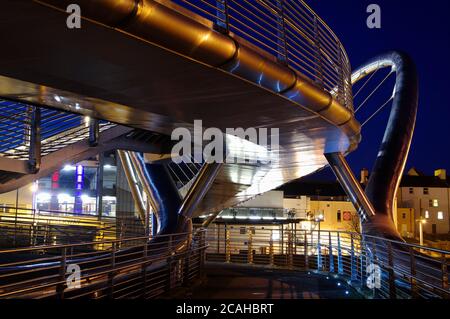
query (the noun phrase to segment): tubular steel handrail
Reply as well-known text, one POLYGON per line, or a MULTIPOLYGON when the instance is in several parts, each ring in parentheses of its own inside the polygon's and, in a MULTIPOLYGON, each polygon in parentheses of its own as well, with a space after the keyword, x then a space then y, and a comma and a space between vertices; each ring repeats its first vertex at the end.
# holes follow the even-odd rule
POLYGON ((298 230, 287 227, 269 229, 256 226, 246 227, 229 227, 221 228, 217 226, 208 228, 206 239, 209 244, 206 257, 209 261, 217 261, 266 265, 277 267, 285 267, 301 270, 324 272, 347 278, 350 284, 359 290, 369 298, 450 298, 450 291, 448 282, 449 274, 448 264, 450 257, 450 251, 443 250, 406 243, 374 236, 342 231, 329 231, 325 230, 313 231, 298 230))
POLYGON ((233 37, 239 37, 258 47, 284 64, 305 76, 318 86, 332 94, 338 102, 353 110, 353 103, 351 77, 351 66, 346 51, 336 35, 326 23, 302 0, 257 0, 253 1, 237 0, 173 0, 173 2, 212 22, 216 30, 228 34, 233 37))
POLYGON ((153 298, 168 292, 172 289, 186 284, 200 275, 203 267, 206 244, 204 240, 204 231, 200 230, 193 233, 180 233, 150 237, 139 237, 120 240, 108 240, 101 243, 109 247, 106 251, 97 251, 93 248, 98 242, 45 246, 4 250, 0 250, 0 298, 91 298, 95 299, 108 298, 153 298), (79 273, 74 272, 77 268, 79 273))
POLYGON ((0 239, 0 248, 36 245, 71 243, 72 244, 89 240, 94 240, 100 243, 96 248, 101 250, 105 239, 125 238, 143 236, 145 233, 144 223, 132 213, 128 212, 117 212, 118 214, 123 213, 128 216, 114 217, 85 214, 78 214, 66 212, 25 208, 9 206, 0 206, 0 233, 3 235, 0 239))

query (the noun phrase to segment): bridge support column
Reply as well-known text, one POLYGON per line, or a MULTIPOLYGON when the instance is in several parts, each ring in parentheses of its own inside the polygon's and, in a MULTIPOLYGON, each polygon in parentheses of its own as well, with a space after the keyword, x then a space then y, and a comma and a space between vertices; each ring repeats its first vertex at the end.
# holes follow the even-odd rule
POLYGON ((222 167, 223 163, 205 163, 202 167, 198 174, 194 183, 186 195, 183 201, 179 210, 179 215, 187 218, 191 218, 196 209, 212 185, 219 172, 222 167))
POLYGON ((362 188, 356 179, 342 153, 329 153, 324 155, 325 156, 333 172, 337 178, 346 193, 357 210, 359 214, 361 221, 362 222, 375 215, 375 211, 371 203, 364 192, 362 188))

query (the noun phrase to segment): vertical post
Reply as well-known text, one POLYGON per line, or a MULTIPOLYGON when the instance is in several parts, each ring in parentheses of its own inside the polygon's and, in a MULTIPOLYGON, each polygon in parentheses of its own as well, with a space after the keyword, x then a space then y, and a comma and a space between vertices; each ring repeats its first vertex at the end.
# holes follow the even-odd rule
MULTIPOLYGON (((353 233, 350 234, 351 244, 351 251, 350 249, 351 257, 351 263, 350 267, 351 275, 351 279, 352 281, 357 279, 355 257, 355 249, 354 242, 353 233)), ((361 254, 362 256, 362 251, 361 254)))
POLYGON ((108 274, 108 298, 111 298, 112 300, 114 293, 114 278, 115 274, 116 252, 116 242, 112 242, 112 247, 110 259, 110 270, 108 274))
POLYGON ((333 250, 332 241, 331 232, 329 232, 329 270, 330 272, 334 272, 335 270, 334 265, 334 261, 333 250))
POLYGON ((281 255, 285 254, 284 253, 284 227, 285 226, 281 225, 281 255))
POLYGON ((90 147, 94 147, 98 145, 99 139, 99 123, 98 119, 91 119, 89 122, 89 138, 88 142, 90 147))
POLYGON ((287 253, 288 257, 288 267, 291 268, 293 267, 293 238, 292 229, 289 229, 288 232, 288 249, 287 253))
POLYGON ((269 243, 269 262, 270 266, 274 266, 274 248, 272 236, 271 237, 269 243))
POLYGON ((220 224, 217 223, 216 225, 217 231, 217 254, 221 253, 220 252, 220 224))
POLYGON ((395 276, 393 258, 393 256, 392 245, 390 241, 387 242, 388 246, 388 263, 389 289, 389 298, 392 299, 396 299, 396 295, 395 276))
POLYGON ((59 282, 56 288, 57 297, 60 299, 64 299, 64 292, 66 285, 66 277, 65 279, 66 273, 66 267, 67 253, 67 249, 65 246, 62 250, 60 266, 59 275, 59 282))
POLYGON ((229 263, 231 262, 230 239, 230 230, 228 229, 227 228, 225 233, 226 235, 225 252, 226 262, 229 263))
POLYGON ((449 287, 448 270, 447 262, 445 253, 442 253, 441 258, 442 279, 442 288, 447 291, 446 296, 445 294, 444 298, 448 298, 450 297, 448 291, 449 287))
POLYGON ((416 299, 417 297, 418 299, 418 291, 417 282, 415 278, 416 274, 416 265, 414 253, 414 248, 412 247, 411 246, 409 250, 410 256, 410 276, 411 292, 412 298, 416 299))
POLYGON ((104 157, 103 153, 100 153, 98 157, 98 161, 99 163, 97 169, 97 181, 96 185, 97 193, 97 200, 96 204, 97 208, 98 219, 101 220, 102 216, 103 206, 102 199, 103 201, 103 177, 104 169, 103 165, 104 157))
POLYGON ((168 256, 166 261, 167 265, 166 291, 170 291, 170 290, 172 287, 172 263, 173 265, 172 255, 173 235, 170 235, 169 239, 168 248, 168 256))
POLYGON ((318 237, 317 244, 317 270, 321 271, 323 270, 322 266, 323 268, 322 258, 321 239, 320 222, 319 223, 318 237))
POLYGON ((17 230, 18 214, 19 196, 19 188, 17 188, 16 193, 15 213, 14 226, 14 232, 13 245, 15 248, 17 241, 17 230))
POLYGON ((323 71, 323 64, 322 57, 321 46, 319 22, 316 16, 314 16, 314 33, 315 47, 316 73, 316 77, 315 82, 320 85, 323 89, 324 84, 323 71))
POLYGON ((337 258, 338 268, 338 272, 339 274, 343 274, 343 268, 342 255, 341 242, 340 238, 340 234, 338 231, 337 236, 337 252, 338 254, 337 258))
POLYGON ((283 7, 284 0, 276 0, 277 10, 277 42, 278 46, 277 51, 277 57, 278 61, 288 66, 288 55, 286 35, 286 28, 284 14, 284 5, 283 7))
POLYGON ((141 273, 142 277, 143 286, 143 290, 142 297, 146 298, 145 297, 147 292, 147 271, 148 249, 148 245, 147 241, 146 241, 143 246, 143 261, 141 273))
POLYGON ((31 107, 30 130, 30 136, 28 166, 28 170, 30 174, 35 174, 39 171, 41 162, 41 111, 39 107, 33 106, 31 107))
POLYGON ((308 244, 307 233, 305 230, 304 235, 304 256, 305 270, 308 270, 309 268, 309 263, 308 248, 308 244))
POLYGON ((248 230, 248 238, 247 261, 250 264, 254 263, 253 262, 253 256, 252 243, 252 239, 253 239, 251 227, 249 227, 248 230))
POLYGON ((229 32, 229 21, 228 4, 228 0, 217 0, 216 3, 216 14, 217 18, 214 24, 214 29, 222 33, 228 34, 229 32))

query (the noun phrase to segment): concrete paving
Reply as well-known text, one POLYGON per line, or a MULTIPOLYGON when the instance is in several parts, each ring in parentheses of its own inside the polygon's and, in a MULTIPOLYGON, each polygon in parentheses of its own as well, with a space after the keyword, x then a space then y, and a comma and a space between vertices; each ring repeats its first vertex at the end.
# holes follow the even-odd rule
POLYGON ((303 272, 280 269, 270 269, 256 266, 256 267, 245 265, 217 263, 206 263, 206 278, 202 284, 197 286, 187 293, 186 297, 194 299, 361 299, 362 297, 357 291, 349 286, 346 281, 330 276, 319 274, 312 272, 303 272))

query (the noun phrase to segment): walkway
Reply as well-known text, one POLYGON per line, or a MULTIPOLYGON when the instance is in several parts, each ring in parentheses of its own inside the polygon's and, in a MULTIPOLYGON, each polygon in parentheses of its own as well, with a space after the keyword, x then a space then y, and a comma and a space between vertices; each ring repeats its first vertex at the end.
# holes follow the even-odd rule
POLYGON ((206 279, 204 283, 199 286, 194 288, 186 297, 194 299, 361 299, 360 295, 344 281, 311 272, 302 272, 285 270, 269 269, 261 267, 251 267, 246 265, 242 265, 218 263, 206 263, 206 279))

